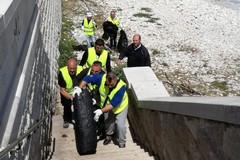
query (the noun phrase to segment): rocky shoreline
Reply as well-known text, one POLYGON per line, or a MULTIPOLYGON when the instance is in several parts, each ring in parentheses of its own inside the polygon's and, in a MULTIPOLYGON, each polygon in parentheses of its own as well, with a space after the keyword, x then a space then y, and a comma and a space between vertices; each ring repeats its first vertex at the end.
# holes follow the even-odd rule
MULTIPOLYGON (((132 34, 139 33, 142 35, 142 42, 150 51, 152 63, 152 68, 160 80, 163 81, 170 94, 177 96, 199 95, 208 96, 240 96, 240 79, 239 75, 240 71, 240 39, 238 34, 240 33, 240 11, 219 5, 216 1, 210 0, 179 0, 166 1, 160 0, 137 1, 117 0, 113 1, 109 0, 97 0, 94 2, 89 1, 83 3, 87 4, 85 8, 94 12, 95 17, 107 17, 111 9, 115 9, 128 35, 131 44, 132 34)), ((100 29, 99 36, 103 32, 100 29)))

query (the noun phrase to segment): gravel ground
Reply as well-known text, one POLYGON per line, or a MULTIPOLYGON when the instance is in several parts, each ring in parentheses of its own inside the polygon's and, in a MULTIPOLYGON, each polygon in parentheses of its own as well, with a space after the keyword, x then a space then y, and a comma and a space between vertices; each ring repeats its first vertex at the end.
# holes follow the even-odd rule
MULTIPOLYGON (((240 38, 238 34, 240 33, 240 11, 236 9, 222 5, 218 1, 210 0, 173 0, 169 1, 163 0, 143 0, 139 1, 133 0, 98 0, 94 1, 89 1, 79 2, 79 7, 83 13, 72 18, 77 27, 81 22, 85 12, 88 10, 93 11, 95 20, 100 23, 107 17, 112 9, 116 10, 122 24, 129 37, 129 43, 131 43, 132 36, 136 33, 142 34, 142 43, 148 48, 151 55, 152 64, 152 68, 159 78, 165 85, 170 94, 176 96, 200 95, 209 96, 239 96, 240 80, 239 74, 240 72, 240 38)), ((96 36, 101 37, 102 30, 100 26, 96 36)), ((117 57, 116 53, 112 55, 113 59, 117 57)))

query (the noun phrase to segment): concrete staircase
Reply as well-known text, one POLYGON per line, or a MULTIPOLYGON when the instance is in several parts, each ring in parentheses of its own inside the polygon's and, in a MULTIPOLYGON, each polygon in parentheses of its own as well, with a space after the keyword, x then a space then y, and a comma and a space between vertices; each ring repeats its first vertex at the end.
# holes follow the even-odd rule
POLYGON ((133 142, 129 129, 128 130, 129 126, 127 123, 127 140, 126 147, 124 148, 120 148, 116 145, 112 143, 108 145, 104 146, 103 141, 99 141, 97 145, 97 150, 96 154, 80 156, 77 152, 76 148, 74 131, 73 129, 73 125, 66 129, 63 128, 62 125, 63 120, 61 115, 57 115, 53 117, 53 138, 55 138, 55 150, 52 157, 52 160, 79 160, 77 159, 86 160, 139 160, 154 160, 154 157, 149 156, 149 154, 142 149, 133 142))

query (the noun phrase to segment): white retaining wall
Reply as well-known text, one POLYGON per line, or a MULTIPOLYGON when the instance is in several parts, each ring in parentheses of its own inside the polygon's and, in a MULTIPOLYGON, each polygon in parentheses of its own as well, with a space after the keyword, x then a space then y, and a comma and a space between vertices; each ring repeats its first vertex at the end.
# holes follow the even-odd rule
MULTIPOLYGON (((57 69, 58 71, 57 60, 59 56, 58 46, 60 38, 61 28, 61 0, 56 0, 52 1, 46 0, 15 0, 11 1, 7 0, 2 0, 0 3, 0 143, 1 141, 0 148, 2 150, 14 141, 22 134, 26 132, 30 127, 54 109, 55 104, 57 69)), ((25 152, 37 156, 35 158, 40 158, 38 154, 42 154, 39 149, 33 149, 38 151, 32 152, 31 145, 38 145, 36 144, 32 144, 34 140, 27 141, 22 144, 25 152)), ((35 139, 41 139, 41 141, 37 140, 35 141, 42 144, 44 140, 43 135, 49 138, 50 131, 44 131, 41 127, 38 134, 36 134, 35 139)), ((50 120, 48 120, 46 128, 50 127, 50 120)))

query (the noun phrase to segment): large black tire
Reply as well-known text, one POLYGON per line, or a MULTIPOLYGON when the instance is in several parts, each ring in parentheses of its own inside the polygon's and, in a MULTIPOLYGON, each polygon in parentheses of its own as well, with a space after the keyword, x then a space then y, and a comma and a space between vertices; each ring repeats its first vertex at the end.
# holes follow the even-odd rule
POLYGON ((75 122, 74 126, 76 143, 77 150, 79 154, 79 155, 94 154, 96 153, 97 143, 96 122, 95 124, 94 118, 94 114, 93 112, 94 110, 92 102, 92 98, 91 94, 87 89, 83 89, 82 93, 81 93, 79 97, 77 94, 73 100, 74 108, 74 118, 75 122))

